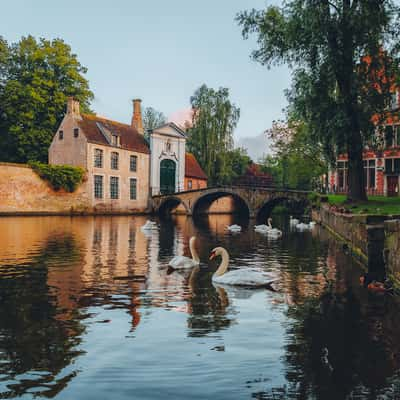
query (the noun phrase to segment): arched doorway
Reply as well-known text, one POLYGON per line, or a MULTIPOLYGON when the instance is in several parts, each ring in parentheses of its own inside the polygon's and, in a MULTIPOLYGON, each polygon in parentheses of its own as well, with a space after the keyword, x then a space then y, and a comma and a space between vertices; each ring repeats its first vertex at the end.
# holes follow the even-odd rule
POLYGON ((175 193, 176 164, 173 160, 167 159, 163 159, 160 164, 160 190, 161 194, 166 194, 175 193))

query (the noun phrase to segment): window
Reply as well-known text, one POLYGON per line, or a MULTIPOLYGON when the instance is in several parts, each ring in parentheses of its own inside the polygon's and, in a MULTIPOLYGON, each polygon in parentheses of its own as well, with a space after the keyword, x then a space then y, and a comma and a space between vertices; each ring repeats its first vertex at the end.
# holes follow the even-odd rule
POLYGON ((188 190, 191 190, 192 188, 192 180, 188 180, 188 190))
POLYGON ((389 125, 385 127, 385 146, 388 147, 393 147, 394 145, 394 135, 393 126, 389 125))
POLYGON ((130 158, 130 171, 135 172, 137 171, 137 156, 131 155, 130 158))
POLYGON ((365 186, 367 189, 371 189, 375 188, 375 160, 365 160, 363 161, 364 167, 364 182, 365 186))
POLYGON ((112 152, 111 155, 111 169, 117 170, 119 167, 118 168, 119 160, 119 154, 116 152, 112 152))
POLYGON ((100 199, 103 198, 103 176, 99 175, 94 175, 94 196, 96 199, 100 199))
POLYGON ((98 168, 102 168, 103 166, 103 150, 99 149, 95 149, 94 152, 94 167, 98 168))
POLYGON ((74 134, 74 136, 76 139, 79 135, 79 128, 74 128, 74 133, 73 131, 74 134))
POLYGON ((130 200, 136 200, 137 198, 137 179, 135 178, 130 178, 130 200))
POLYGON ((385 160, 385 173, 388 174, 399 174, 400 172, 400 158, 388 158, 386 159, 385 160))
POLYGON ((120 139, 118 135, 112 134, 111 137, 111 144, 114 146, 119 146, 120 142, 120 140, 118 139, 120 139))
POLYGON ((337 163, 338 177, 338 189, 339 191, 343 191, 347 190, 348 172, 348 162, 346 161, 338 161, 337 163))
POLYGON ((399 108, 398 93, 397 91, 393 93, 391 93, 390 106, 390 108, 393 110, 399 108))
POLYGON ((119 178, 117 177, 110 177, 110 198, 113 199, 118 199, 119 197, 119 178))
POLYGON ((63 140, 63 130, 60 130, 59 133, 59 140, 63 140))

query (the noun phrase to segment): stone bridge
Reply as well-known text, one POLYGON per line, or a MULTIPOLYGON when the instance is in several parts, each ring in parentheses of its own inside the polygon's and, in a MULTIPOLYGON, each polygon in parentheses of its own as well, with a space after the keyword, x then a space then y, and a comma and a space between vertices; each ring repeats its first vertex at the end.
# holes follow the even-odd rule
POLYGON ((185 211, 186 215, 190 215, 194 216, 202 214, 206 214, 209 208, 214 201, 223 197, 230 196, 233 198, 234 206, 236 211, 247 215, 251 218, 255 218, 260 221, 265 221, 275 206, 280 203, 287 203, 296 205, 296 207, 304 209, 309 203, 308 197, 309 191, 305 191, 273 188, 265 188, 238 186, 232 186, 228 187, 215 187, 163 195, 157 195, 152 198, 152 202, 153 212, 164 215, 169 213, 181 204, 185 211))

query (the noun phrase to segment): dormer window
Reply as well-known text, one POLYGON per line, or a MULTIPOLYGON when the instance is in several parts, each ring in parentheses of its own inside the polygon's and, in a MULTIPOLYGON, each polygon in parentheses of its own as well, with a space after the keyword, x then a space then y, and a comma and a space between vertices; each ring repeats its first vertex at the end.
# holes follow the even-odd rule
POLYGON ((119 147, 120 145, 120 139, 118 135, 116 135, 112 134, 111 137, 111 143, 114 147, 115 146, 119 147))
POLYGON ((74 138, 77 138, 79 135, 79 128, 74 128, 73 132, 74 138))
POLYGON ((63 140, 63 130, 60 130, 59 133, 59 140, 63 140))

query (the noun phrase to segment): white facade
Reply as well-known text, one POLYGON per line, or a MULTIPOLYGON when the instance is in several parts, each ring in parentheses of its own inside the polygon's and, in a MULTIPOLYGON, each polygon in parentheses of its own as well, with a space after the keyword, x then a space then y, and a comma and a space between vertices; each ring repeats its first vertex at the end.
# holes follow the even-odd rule
POLYGON ((170 160, 174 162, 176 166, 175 173, 175 192, 184 191, 185 169, 186 135, 180 128, 173 123, 168 123, 155 129, 150 132, 150 191, 152 195, 160 194, 161 184, 161 172, 160 165, 163 160, 170 160))

